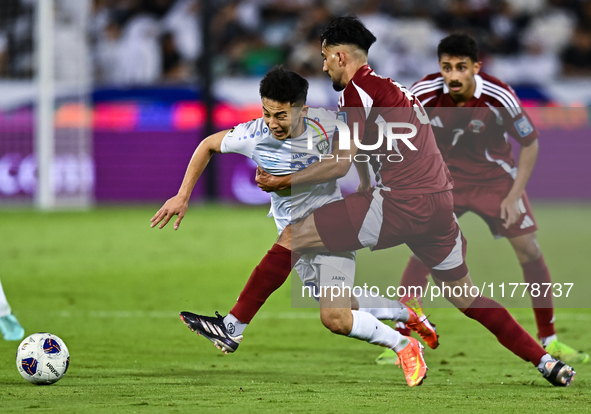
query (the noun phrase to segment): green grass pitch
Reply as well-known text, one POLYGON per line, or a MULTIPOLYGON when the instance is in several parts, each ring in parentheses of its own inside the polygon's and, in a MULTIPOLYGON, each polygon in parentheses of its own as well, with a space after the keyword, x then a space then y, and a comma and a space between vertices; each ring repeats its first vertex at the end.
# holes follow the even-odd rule
MULTIPOLYGON (((266 209, 208 205, 191 208, 179 231, 149 229, 149 219, 158 207, 113 207, 73 213, 43 213, 32 211, 3 211, 0 220, 0 278, 14 311, 28 333, 47 331, 59 335, 67 344, 71 354, 70 370, 58 384, 39 388, 22 380, 15 366, 16 342, 0 341, 0 413, 31 412, 83 413, 88 412, 131 413, 191 412, 196 413, 378 413, 382 412, 411 413, 520 413, 591 412, 591 363, 575 366, 579 376, 570 388, 552 388, 529 363, 523 362, 501 346, 486 330, 454 309, 433 309, 429 312, 441 335, 441 347, 425 352, 430 370, 423 386, 411 389, 405 383, 402 371, 392 366, 377 366, 373 362, 380 348, 332 334, 321 325, 317 309, 291 309, 289 282, 270 298, 249 328, 236 355, 223 355, 205 339, 189 331, 178 319, 179 310, 226 313, 234 303, 248 275, 276 238, 274 222, 266 217, 266 209)), ((535 205, 541 246, 555 279, 574 282, 587 280, 591 221, 591 205, 535 205)), ((485 225, 473 214, 460 220, 469 243, 468 263, 475 282, 520 278, 521 270, 507 242, 492 240, 485 225)), ((559 338, 574 346, 591 352, 590 309, 558 309, 556 313, 559 338)), ((408 259, 408 248, 401 247, 382 252, 360 254, 358 280, 362 280, 364 266, 376 255, 388 254, 395 285, 408 259)), ((512 314, 535 336, 533 313, 528 309, 513 309, 512 314)))

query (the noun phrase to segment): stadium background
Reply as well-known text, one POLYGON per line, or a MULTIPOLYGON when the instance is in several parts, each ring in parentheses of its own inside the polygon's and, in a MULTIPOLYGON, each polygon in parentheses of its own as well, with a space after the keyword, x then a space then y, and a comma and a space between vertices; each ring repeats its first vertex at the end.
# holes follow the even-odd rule
MULTIPOLYGON (((539 160, 527 190, 533 198, 558 199, 590 199, 591 189, 586 180, 591 171, 585 155, 591 149, 588 138, 591 92, 591 7, 587 1, 540 0, 501 2, 483 0, 413 1, 332 1, 300 0, 287 3, 271 0, 200 2, 189 0, 97 1, 55 0, 53 65, 56 166, 54 188, 58 195, 88 194, 86 203, 161 201, 176 190, 192 151, 207 130, 219 130, 259 116, 258 81, 270 67, 280 63, 310 79, 310 106, 334 106, 337 96, 323 73, 318 41, 319 32, 332 16, 356 12, 379 39, 370 52, 370 62, 377 72, 407 85, 438 69, 435 51, 438 41, 450 30, 463 30, 478 38, 484 70, 512 85, 543 131, 539 160), (204 23, 211 25, 209 35, 204 35, 204 23), (213 125, 206 123, 211 115, 213 125)), ((35 190, 34 127, 36 97, 35 76, 35 1, 9 0, 2 2, 0 43, 0 129, 4 138, 0 143, 0 204, 31 201, 35 190)), ((193 199, 213 199, 255 204, 267 203, 269 198, 253 185, 253 165, 239 156, 226 156, 214 161, 195 190, 193 199)))
MULTIPOLYGON (((44 61, 38 47, 38 5, 49 0, 3 0, 0 4, 0 233, 0 278, 15 313, 28 332, 50 331, 64 338, 72 354, 72 368, 63 381, 39 394, 20 379, 14 367, 14 343, 0 342, 0 411, 48 408, 64 412, 199 410, 261 412, 366 412, 390 409, 412 395, 414 408, 447 412, 529 412, 535 407, 555 411, 587 412, 591 394, 588 387, 589 367, 579 366, 577 382, 568 391, 551 389, 528 364, 522 363, 453 309, 432 310, 445 341, 437 351, 426 350, 430 376, 422 390, 406 390, 400 372, 373 365, 376 349, 332 335, 321 326, 315 309, 290 309, 290 286, 286 285, 270 298, 237 355, 222 360, 206 341, 195 338, 175 320, 179 307, 207 313, 228 311, 246 278, 276 235, 274 225, 265 217, 268 197, 253 184, 254 166, 241 156, 217 156, 193 194, 192 206, 179 232, 149 230, 148 220, 163 201, 176 193, 190 156, 208 129, 215 130, 260 116, 258 81, 270 67, 280 63, 310 79, 309 105, 333 106, 338 96, 321 70, 319 31, 333 16, 356 13, 379 38, 370 53, 370 63, 380 73, 407 85, 438 69, 435 51, 438 41, 453 29, 472 33, 480 43, 485 71, 513 85, 541 132, 539 159, 528 187, 540 227, 539 239, 555 281, 588 284, 586 258, 591 241, 589 212, 591 71, 591 2, 572 0, 523 0, 507 2, 488 0, 369 1, 305 0, 200 1, 186 0, 53 0, 51 56, 44 61), (40 62, 49 62, 52 88, 50 125, 52 138, 50 190, 56 203, 40 203, 36 154, 42 135, 39 105, 44 96, 43 82, 38 82, 40 62)), ((520 279, 520 269, 508 243, 493 241, 484 224, 472 215, 461 220, 470 245, 468 262, 477 282, 520 279)), ((557 311, 559 333, 572 345, 588 351, 590 340, 588 303, 582 301, 557 311)), ((384 252, 359 254, 359 267, 378 264, 377 272, 390 271, 397 282, 409 255, 405 247, 384 252)), ((533 335, 535 327, 530 309, 516 309, 513 314, 533 335)))

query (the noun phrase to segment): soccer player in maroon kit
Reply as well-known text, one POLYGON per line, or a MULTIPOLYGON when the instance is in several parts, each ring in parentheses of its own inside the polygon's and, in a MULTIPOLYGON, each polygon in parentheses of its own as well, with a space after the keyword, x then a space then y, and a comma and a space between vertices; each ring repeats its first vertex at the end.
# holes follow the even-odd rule
MULTIPOLYGON (((326 28, 321 37, 325 71, 331 78, 335 90, 344 90, 339 101, 339 118, 351 126, 358 125, 362 144, 374 151, 374 158, 377 162, 377 186, 348 196, 344 199, 323 206, 302 220, 286 227, 273 247, 254 270, 231 313, 240 323, 249 323, 265 301, 286 280, 301 251, 351 251, 366 247, 384 249, 405 243, 430 268, 435 280, 451 286, 473 286, 464 258, 466 244, 453 213, 452 185, 451 176, 437 147, 429 121, 418 100, 405 88, 389 79, 377 76, 367 64, 367 52, 375 38, 356 17, 337 18, 326 28), (377 146, 378 130, 389 135, 388 128, 392 128, 401 135, 413 129, 416 134, 411 141, 392 139, 377 146), (392 123, 405 121, 403 127, 392 123)), ((571 367, 551 357, 511 316, 505 308, 489 298, 449 296, 449 300, 469 317, 478 321, 493 333, 503 345, 526 361, 531 361, 548 381, 557 386, 568 386, 576 374, 571 367)), ((346 142, 332 150, 333 158, 316 163, 295 174, 277 177, 261 172, 257 177, 258 185, 268 192, 329 181, 345 176, 358 152, 354 138, 347 148, 346 142)), ((332 315, 333 325, 340 325, 342 332, 353 332, 360 324, 350 310, 335 308, 332 315)), ((207 322, 228 337, 228 332, 221 318, 209 318, 207 322)), ((363 186, 368 187, 369 175, 361 177, 363 186)))
MULTIPOLYGON (((525 190, 526 185, 534 166, 538 152, 538 133, 510 86, 481 71, 476 41, 466 34, 452 34, 441 41, 437 50, 441 72, 426 76, 409 89, 427 109, 439 148, 454 180, 453 196, 455 214, 459 217, 470 210, 483 218, 495 237, 507 237, 521 265, 525 282, 539 285, 540 292, 544 292, 543 283, 553 283, 536 238, 537 226, 525 190), (518 170, 515 164, 507 134, 514 138, 521 146, 518 170)), ((576 350, 557 340, 554 324, 552 290, 548 296, 531 297, 540 340, 546 351, 554 357, 569 363, 589 361, 589 355, 576 350)), ((410 260, 402 276, 401 286, 425 286, 431 269, 414 255, 410 260)), ((396 357, 391 353, 384 352, 377 361, 396 357)), ((415 298, 405 297, 402 301, 413 303, 415 298)))

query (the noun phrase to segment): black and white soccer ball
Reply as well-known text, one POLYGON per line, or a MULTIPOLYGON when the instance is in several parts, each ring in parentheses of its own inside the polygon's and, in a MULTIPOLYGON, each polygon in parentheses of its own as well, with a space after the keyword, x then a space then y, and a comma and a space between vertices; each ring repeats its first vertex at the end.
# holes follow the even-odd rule
POLYGON ((61 379, 68 369, 70 357, 69 352, 64 342, 58 336, 48 333, 36 333, 29 336, 22 341, 17 350, 16 359, 16 364, 19 372, 24 379, 36 385, 47 385, 55 383, 61 379))

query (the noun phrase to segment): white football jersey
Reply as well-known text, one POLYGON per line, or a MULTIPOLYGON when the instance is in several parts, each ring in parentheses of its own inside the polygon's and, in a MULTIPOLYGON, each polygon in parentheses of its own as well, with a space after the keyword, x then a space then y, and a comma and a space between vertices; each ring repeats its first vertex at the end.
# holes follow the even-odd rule
MULTIPOLYGON (((318 161, 320 154, 329 154, 332 149, 332 139, 336 128, 334 124, 326 122, 322 124, 323 119, 336 119, 336 113, 327 110, 310 108, 305 119, 306 129, 302 135, 284 140, 278 140, 273 137, 262 117, 236 126, 226 134, 221 144, 221 153, 239 153, 252 159, 263 169, 267 172, 274 175, 285 175, 294 173, 318 161), (313 141, 312 149, 308 149, 307 141, 309 132, 311 132, 313 141)), ((342 198, 340 188, 336 181, 306 187, 289 189, 281 192, 271 193, 271 209, 269 215, 274 217, 279 233, 290 223, 305 217, 321 206, 328 203, 342 198)))

